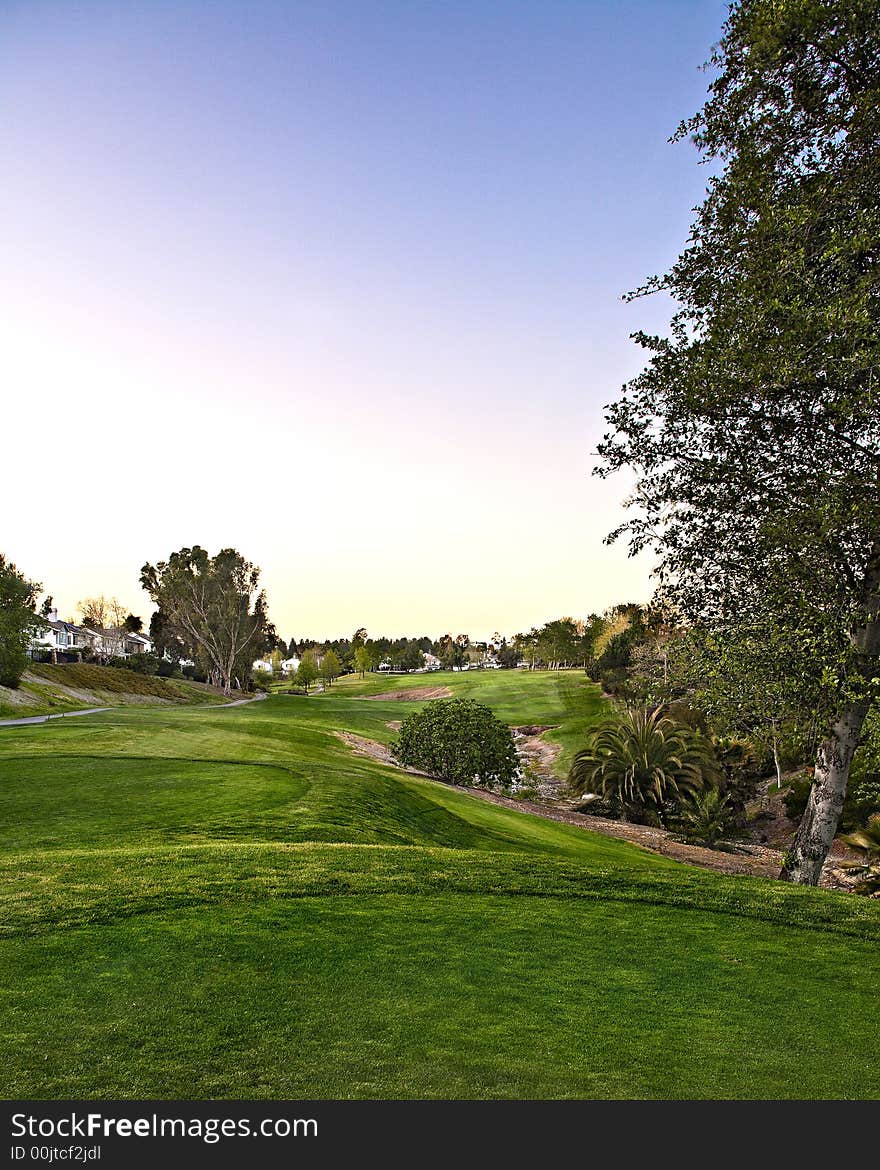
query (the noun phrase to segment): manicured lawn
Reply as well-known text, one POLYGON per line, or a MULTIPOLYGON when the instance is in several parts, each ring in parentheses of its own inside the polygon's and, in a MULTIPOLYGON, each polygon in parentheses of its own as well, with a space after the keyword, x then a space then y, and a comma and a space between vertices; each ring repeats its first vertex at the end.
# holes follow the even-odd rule
POLYGON ((0 1091, 6 1097, 557 1097, 880 1096, 880 1049, 876 1029, 880 905, 862 899, 695 871, 617 841, 499 807, 355 756, 334 732, 344 729, 387 742, 412 703, 359 698, 415 685, 443 685, 488 703, 509 722, 552 724, 569 751, 602 709, 598 694, 580 675, 468 674, 343 681, 314 698, 276 697, 251 706, 216 710, 127 708, 77 720, 0 731, 0 1091))

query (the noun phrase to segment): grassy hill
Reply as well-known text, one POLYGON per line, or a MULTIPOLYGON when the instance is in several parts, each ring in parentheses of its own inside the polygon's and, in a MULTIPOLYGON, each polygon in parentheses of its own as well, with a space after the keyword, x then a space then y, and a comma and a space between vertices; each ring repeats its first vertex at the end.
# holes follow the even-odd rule
POLYGON ((181 679, 168 679, 145 675, 126 669, 79 663, 53 665, 34 663, 26 673, 17 689, 0 686, 0 719, 59 713, 100 706, 167 704, 188 704, 223 701, 222 693, 215 688, 181 679))
POLYGON ((5 1097, 697 1097, 880 1096, 876 971, 880 906, 864 899, 700 872, 606 837, 496 806, 354 755, 335 732, 345 730, 385 741, 413 703, 365 696, 441 684, 489 703, 510 723, 556 725, 563 742, 573 741, 602 709, 595 689, 577 675, 469 674, 338 682, 327 694, 216 710, 123 708, 95 716, 0 731, 0 1089, 5 1097))

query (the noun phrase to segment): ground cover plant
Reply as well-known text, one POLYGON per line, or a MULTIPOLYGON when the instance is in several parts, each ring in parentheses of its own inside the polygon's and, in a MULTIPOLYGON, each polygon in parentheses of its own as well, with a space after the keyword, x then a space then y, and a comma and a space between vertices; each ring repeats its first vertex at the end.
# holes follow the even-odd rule
POLYGON ((225 701, 219 689, 180 678, 167 678, 143 674, 136 670, 85 663, 55 664, 29 663, 17 689, 0 687, 0 720, 68 712, 95 706, 142 705, 148 703, 171 704, 201 704, 225 701))
MULTIPOLYGON (((390 743, 397 723, 421 700, 371 698, 390 680, 341 680, 324 695, 273 697, 241 708, 123 708, 98 715, 0 731, 0 1090, 11 1097, 869 1097, 880 1096, 878 1037, 863 1023, 877 1012, 876 961, 880 908, 869 899, 697 871, 616 840, 477 800, 449 785, 411 776, 352 753, 340 730, 390 743)), ((602 700, 582 676, 477 672, 431 676, 430 683, 484 702, 509 724, 554 725, 563 736, 601 716, 602 700)), ((398 693, 426 680, 392 680, 398 693)))

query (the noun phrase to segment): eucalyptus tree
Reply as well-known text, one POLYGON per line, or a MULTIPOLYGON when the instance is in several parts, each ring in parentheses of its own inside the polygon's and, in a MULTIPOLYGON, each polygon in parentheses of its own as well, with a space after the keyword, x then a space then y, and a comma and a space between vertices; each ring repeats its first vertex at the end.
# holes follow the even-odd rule
POLYGON ((231 693, 233 682, 249 678, 252 663, 260 654, 274 647, 275 631, 269 620, 266 593, 259 589, 260 569, 233 549, 224 549, 212 557, 202 547, 194 546, 171 554, 166 561, 143 565, 140 583, 162 613, 166 634, 173 634, 186 649, 189 656, 204 666, 209 676, 215 678, 226 694, 231 693))
POLYGON ((635 335, 650 356, 646 367, 609 409, 600 475, 626 465, 636 470, 632 517, 611 539, 627 530, 633 551, 652 545, 660 555, 658 573, 687 616, 719 631, 746 628, 755 642, 771 629, 784 631, 794 681, 817 700, 822 730, 811 797, 781 876, 815 885, 833 839, 862 725, 880 686, 880 173, 880 0, 741 0, 733 5, 710 65, 716 70, 704 108, 679 128, 676 138, 690 137, 713 170, 686 247, 670 271, 633 295, 662 289, 678 304, 667 337, 635 335))

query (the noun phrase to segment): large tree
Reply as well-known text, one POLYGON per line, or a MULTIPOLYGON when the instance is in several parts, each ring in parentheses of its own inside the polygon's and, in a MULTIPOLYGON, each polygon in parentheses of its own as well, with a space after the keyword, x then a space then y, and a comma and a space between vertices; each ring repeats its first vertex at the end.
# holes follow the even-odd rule
POLYGON ((167 561, 144 565, 141 574, 141 584, 162 613, 166 624, 188 648, 190 657, 206 666, 208 672, 229 695, 234 683, 248 679, 252 661, 274 645, 274 628, 269 621, 265 592, 259 589, 260 570, 234 549, 224 549, 212 557, 198 545, 171 554, 167 561))
POLYGON ((43 623, 33 610, 42 586, 28 579, 0 552, 0 685, 17 688, 28 661, 27 650, 33 631, 43 623))
POLYGON ((608 411, 611 429, 602 444, 603 474, 627 464, 638 474, 629 531, 633 551, 652 545, 660 552, 659 574, 687 615, 719 630, 747 629, 755 645, 769 629, 784 637, 793 673, 816 703, 823 730, 810 800, 782 874, 790 881, 816 884, 833 838, 861 728, 880 683, 880 154, 880 0, 743 0, 733 5, 712 62, 716 72, 705 108, 677 131, 690 137, 715 171, 685 250, 669 273, 639 291, 664 290, 679 304, 668 337, 636 336, 650 354, 649 364, 608 411))

